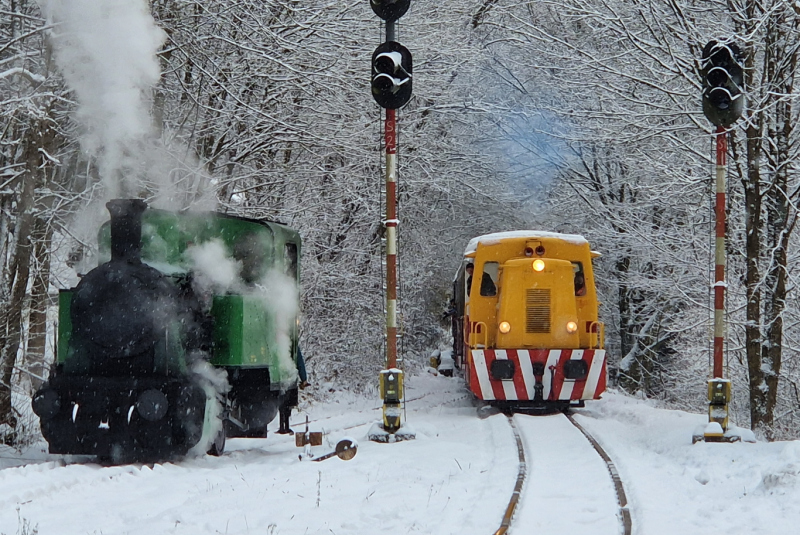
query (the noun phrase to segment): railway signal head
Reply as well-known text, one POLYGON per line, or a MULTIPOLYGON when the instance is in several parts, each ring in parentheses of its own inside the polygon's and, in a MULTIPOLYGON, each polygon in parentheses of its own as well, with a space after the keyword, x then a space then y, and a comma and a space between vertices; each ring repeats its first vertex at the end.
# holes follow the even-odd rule
POLYGON ((404 15, 410 6, 410 0, 370 0, 371 7, 375 14, 385 21, 390 22, 395 21, 404 15))
POLYGON ((381 107, 389 109, 396 109, 405 105, 411 97, 412 91, 412 57, 408 49, 399 43, 392 41, 388 41, 378 46, 372 56, 372 72, 371 85, 373 97, 381 107))
POLYGON ((744 86, 742 60, 740 49, 735 43, 722 43, 712 40, 704 47, 702 55, 701 70, 703 78, 703 111, 707 118, 716 126, 729 127, 741 116, 744 106, 744 96, 742 91, 744 86))

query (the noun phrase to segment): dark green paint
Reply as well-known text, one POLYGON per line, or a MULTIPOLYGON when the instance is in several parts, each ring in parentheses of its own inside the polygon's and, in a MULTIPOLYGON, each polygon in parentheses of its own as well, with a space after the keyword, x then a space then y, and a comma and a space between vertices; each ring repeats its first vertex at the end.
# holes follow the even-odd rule
MULTIPOLYGON (((186 252, 190 247, 217 239, 225 246, 226 254, 243 264, 242 276, 246 283, 245 294, 254 289, 252 284, 263 277, 273 268, 287 274, 291 269, 285 253, 287 243, 295 244, 298 260, 301 254, 299 234, 285 225, 211 213, 176 213, 148 208, 143 215, 142 236, 142 261, 168 275, 191 271, 191 261, 186 252)), ((275 321, 264 298, 257 295, 213 295, 211 313, 214 319, 212 365, 245 368, 269 368, 271 384, 276 385, 288 380, 287 370, 279 365, 278 349, 275 333, 275 321)), ((72 290, 62 290, 59 297, 58 362, 64 365, 65 372, 77 372, 85 366, 79 355, 71 355, 69 345, 71 328, 70 309, 72 290)), ((167 349, 160 348, 156 354, 157 368, 170 374, 186 372, 186 359, 178 336, 169 336, 167 349)), ((106 222, 100 229, 98 235, 101 263, 110 259, 110 226, 106 222)), ((297 330, 296 318, 291 319, 291 359, 296 362, 297 330)), ((293 266, 293 279, 299 280, 299 261, 293 266)), ((168 332, 179 333, 177 325, 168 332)))

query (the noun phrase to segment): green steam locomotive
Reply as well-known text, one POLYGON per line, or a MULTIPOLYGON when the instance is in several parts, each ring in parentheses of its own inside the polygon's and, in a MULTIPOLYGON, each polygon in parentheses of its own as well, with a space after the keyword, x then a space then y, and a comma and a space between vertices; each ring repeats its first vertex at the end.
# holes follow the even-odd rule
POLYGON ((57 356, 49 379, 33 397, 33 406, 51 453, 94 455, 116 461, 166 459, 193 451, 221 454, 227 436, 265 437, 268 423, 274 419, 281 404, 296 402, 298 383, 298 289, 301 241, 298 233, 285 225, 215 213, 179 213, 148 208, 144 200, 120 199, 106 203, 112 218, 98 230, 101 264, 85 274, 74 288, 59 291, 57 356))

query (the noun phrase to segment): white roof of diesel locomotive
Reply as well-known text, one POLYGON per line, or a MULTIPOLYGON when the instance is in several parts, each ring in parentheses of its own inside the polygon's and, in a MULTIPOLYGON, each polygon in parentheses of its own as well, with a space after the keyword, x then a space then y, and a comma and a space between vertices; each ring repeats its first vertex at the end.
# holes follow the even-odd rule
POLYGON ((483 245, 493 245, 501 242, 502 240, 514 238, 536 239, 543 238, 555 238, 579 245, 587 244, 588 242, 584 237, 580 235, 555 233, 556 232, 528 230, 519 230, 517 231, 512 231, 493 233, 473 238, 468 244, 464 254, 465 256, 475 252, 479 243, 483 245))

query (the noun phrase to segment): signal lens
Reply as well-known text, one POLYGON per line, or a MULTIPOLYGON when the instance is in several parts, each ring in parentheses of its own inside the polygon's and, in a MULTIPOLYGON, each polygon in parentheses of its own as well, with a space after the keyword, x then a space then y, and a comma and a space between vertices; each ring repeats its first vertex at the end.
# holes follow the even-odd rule
POLYGON ((534 271, 539 272, 543 271, 545 267, 545 263, 542 259, 537 259, 533 261, 532 266, 534 271))
POLYGON ((511 327, 509 322, 504 321, 499 324, 499 329, 501 333, 506 334, 511 331, 511 327))
POLYGON ((573 321, 569 321, 566 325, 566 328, 569 333, 573 333, 577 332, 578 327, 577 323, 573 321))

